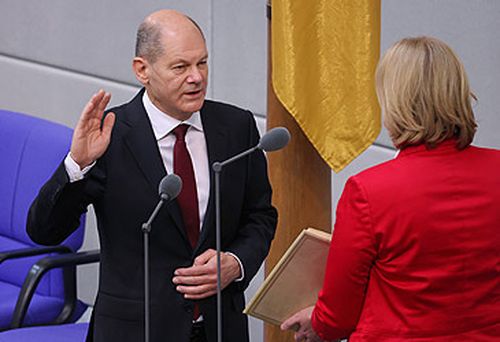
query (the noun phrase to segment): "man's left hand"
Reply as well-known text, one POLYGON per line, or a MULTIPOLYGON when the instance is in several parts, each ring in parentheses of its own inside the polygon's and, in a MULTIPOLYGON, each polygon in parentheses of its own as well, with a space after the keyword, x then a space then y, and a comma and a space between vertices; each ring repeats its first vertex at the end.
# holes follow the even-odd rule
MULTIPOLYGON (((216 251, 212 249, 208 249, 196 258, 192 266, 187 268, 180 268, 174 271, 173 283, 177 285, 176 290, 183 294, 186 299, 199 300, 210 296, 216 294, 217 290, 217 262, 216 251)), ((235 258, 229 254, 221 253, 221 289, 223 289, 236 279, 241 276, 241 272, 239 264, 235 258)))

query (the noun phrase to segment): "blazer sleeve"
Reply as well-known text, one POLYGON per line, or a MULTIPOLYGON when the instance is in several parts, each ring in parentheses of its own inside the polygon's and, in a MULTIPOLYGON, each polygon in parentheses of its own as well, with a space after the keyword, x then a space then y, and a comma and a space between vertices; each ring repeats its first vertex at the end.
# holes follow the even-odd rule
MULTIPOLYGON (((243 265, 244 271, 244 279, 240 282, 236 283, 243 290, 247 288, 251 280, 255 275, 268 254, 272 240, 273 240, 277 223, 277 210, 271 205, 272 192, 268 177, 267 168, 267 162, 264 153, 259 150, 249 156, 247 166, 248 170, 245 182, 245 195, 239 227, 236 237, 232 242, 227 250, 235 254, 239 258, 243 265)), ((249 138, 250 136, 249 146, 255 146, 259 140, 259 134, 253 117, 250 112, 248 116, 250 122, 248 126, 250 131, 249 138)))
POLYGON ((56 245, 61 243, 73 232, 79 227, 81 215, 86 212, 88 206, 97 192, 102 192, 103 179, 100 167, 97 165, 92 168, 83 180, 70 183, 63 161, 49 180, 43 186, 31 206, 28 213, 26 230, 29 236, 36 243, 43 245, 56 245))
POLYGON ((371 267, 376 257, 376 249, 370 212, 370 205, 361 184, 352 176, 347 182, 337 208, 337 215, 326 268, 324 283, 312 315, 312 327, 323 340, 330 340, 347 337, 353 332, 359 319, 364 300, 371 267))

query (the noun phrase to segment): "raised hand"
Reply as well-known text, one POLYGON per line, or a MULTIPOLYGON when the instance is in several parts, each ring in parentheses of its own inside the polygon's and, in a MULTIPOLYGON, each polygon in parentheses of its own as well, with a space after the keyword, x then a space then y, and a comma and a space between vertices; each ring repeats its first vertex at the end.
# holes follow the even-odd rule
MULTIPOLYGON (((185 298, 195 300, 205 298, 217 293, 217 278, 216 251, 212 249, 208 249, 195 259, 193 266, 186 268, 180 268, 175 271, 173 281, 177 285, 176 290, 184 294, 185 298)), ((240 277, 241 273, 240 266, 233 256, 225 253, 221 253, 221 289, 223 289, 236 279, 240 277)))
POLYGON ((104 111, 110 100, 112 94, 104 92, 102 89, 95 93, 84 108, 74 131, 71 146, 71 156, 75 162, 79 165, 81 169, 91 164, 101 156, 106 150, 109 144, 112 130, 115 120, 115 114, 111 112, 107 114, 102 122, 104 111))

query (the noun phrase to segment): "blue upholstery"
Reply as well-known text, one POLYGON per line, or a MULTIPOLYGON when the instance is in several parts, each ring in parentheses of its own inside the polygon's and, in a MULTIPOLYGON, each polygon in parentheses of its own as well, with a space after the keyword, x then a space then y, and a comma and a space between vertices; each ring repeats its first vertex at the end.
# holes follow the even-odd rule
MULTIPOLYGON (((71 141, 72 130, 62 125, 22 114, 0 110, 0 252, 38 246, 31 241, 26 232, 26 220, 29 207, 41 187, 48 179, 62 161, 68 152, 71 141)), ((19 291, 29 270, 35 261, 47 255, 7 260, 0 264, 0 330, 7 328, 13 312, 19 291)), ((32 300, 25 323, 29 324, 49 322, 55 318, 62 307, 64 290, 61 270, 52 270, 41 281, 32 300)), ((83 240, 84 217, 82 217, 80 227, 62 244, 75 251, 81 247, 83 240)), ((86 309, 83 303, 78 303, 75 314, 76 318, 86 309)))
POLYGON ((55 326, 31 327, 24 328, 7 331, 0 333, 0 342, 84 342, 85 340, 88 327, 88 323, 80 323, 76 324, 67 324, 55 326))
MULTIPOLYGON (((44 323, 52 321, 57 318, 63 304, 63 299, 56 297, 46 296, 35 294, 27 313, 24 322, 27 325, 32 325, 44 323)), ((20 290, 18 286, 13 285, 6 283, 2 283, 0 290, 0 312, 5 313, 0 316, 0 326, 8 327, 11 322, 11 315, 7 314, 14 312, 15 302, 13 299, 17 299, 20 290)))

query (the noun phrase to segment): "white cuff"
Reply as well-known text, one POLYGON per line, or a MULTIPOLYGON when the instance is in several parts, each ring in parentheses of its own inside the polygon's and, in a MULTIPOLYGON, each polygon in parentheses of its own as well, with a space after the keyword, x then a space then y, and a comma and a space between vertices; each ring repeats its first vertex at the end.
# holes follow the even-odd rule
POLYGON ((243 265, 241 261, 234 253, 230 252, 225 252, 225 253, 234 257, 238 263, 240 268, 241 274, 242 275, 238 278, 233 281, 235 282, 241 282, 244 278, 244 270, 243 265))
POLYGON ((84 177, 96 163, 96 161, 80 170, 80 167, 74 160, 71 156, 71 153, 69 152, 64 161, 64 165, 67 173, 69 177, 70 183, 72 183, 83 179, 84 177))

